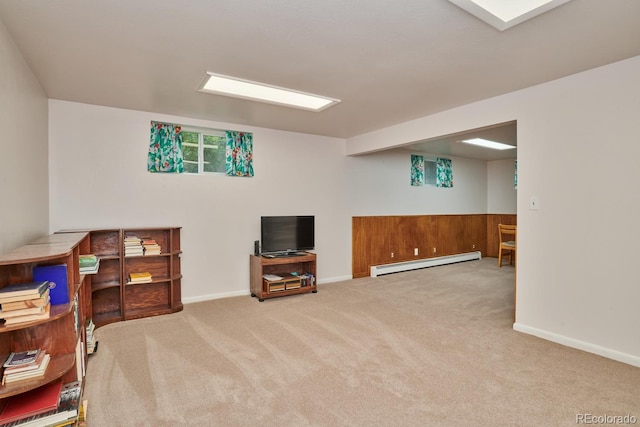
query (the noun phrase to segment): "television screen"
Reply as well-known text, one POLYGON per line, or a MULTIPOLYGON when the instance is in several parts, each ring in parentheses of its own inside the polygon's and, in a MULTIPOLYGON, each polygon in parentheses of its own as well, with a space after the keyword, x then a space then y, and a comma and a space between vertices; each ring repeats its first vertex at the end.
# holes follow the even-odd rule
POLYGON ((315 227, 314 220, 314 216, 261 216, 261 253, 268 253, 293 252, 297 251, 314 249, 315 227))

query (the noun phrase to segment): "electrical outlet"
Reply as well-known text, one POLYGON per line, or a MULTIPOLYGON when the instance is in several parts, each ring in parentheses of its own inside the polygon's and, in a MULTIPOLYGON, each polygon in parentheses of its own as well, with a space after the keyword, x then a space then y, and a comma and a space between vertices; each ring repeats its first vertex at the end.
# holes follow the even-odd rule
POLYGON ((476 247, 476 246, 474 243, 472 246, 472 249, 475 249, 476 247))
POLYGON ((539 210, 539 204, 538 197, 536 196, 531 196, 530 198, 529 205, 529 209, 532 210, 539 210))
POLYGON ((436 249, 435 246, 433 249, 433 253, 436 253, 436 249))
POLYGON ((395 257, 394 256, 394 252, 391 252, 391 258, 395 257))
POLYGON ((418 249, 419 248, 414 248, 414 255, 417 256, 419 252, 418 249))

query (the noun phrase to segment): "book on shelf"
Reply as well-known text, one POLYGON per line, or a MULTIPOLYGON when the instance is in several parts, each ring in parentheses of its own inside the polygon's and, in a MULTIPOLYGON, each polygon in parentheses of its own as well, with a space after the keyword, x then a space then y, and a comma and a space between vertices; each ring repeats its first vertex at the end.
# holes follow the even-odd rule
POLYGON ((80 268, 80 273, 83 274, 97 274, 99 270, 99 263, 92 267, 86 267, 80 268))
POLYGON ((73 416, 77 416, 80 404, 80 400, 82 387, 82 381, 74 381, 64 385, 61 391, 59 400, 58 409, 61 412, 67 412, 73 416))
POLYGON ((144 237, 146 238, 142 238, 142 243, 144 250, 144 255, 160 255, 161 253, 161 248, 159 244, 153 239, 144 237))
POLYGON ((33 280, 46 280, 50 282, 50 300, 51 305, 57 305, 69 303, 69 295, 67 269, 67 264, 56 264, 54 265, 43 265, 34 267, 32 271, 33 275, 33 280))
POLYGON ((30 417, 57 410, 61 392, 63 386, 62 382, 53 381, 53 382, 31 390, 21 394, 12 396, 6 399, 6 405, 0 413, 0 424, 6 424, 20 420, 24 420, 30 417))
POLYGON ((134 235, 127 235, 124 237, 124 241, 125 245, 130 244, 139 244, 141 243, 141 239, 138 236, 134 235))
POLYGON ((18 367, 32 364, 36 361, 41 352, 41 349, 35 349, 33 350, 29 350, 17 352, 12 352, 7 358, 3 364, 4 368, 14 367, 18 367))
POLYGON ((76 345, 75 354, 76 352, 76 378, 81 380, 84 379, 86 373, 85 360, 85 347, 84 343, 82 339, 78 339, 76 345))
POLYGON ((8 302, 0 303, 0 312, 10 311, 36 307, 43 307, 50 302, 49 289, 47 288, 43 294, 39 298, 25 299, 8 302))
MULTIPOLYGON (((27 353, 37 354, 34 360, 31 356, 26 360, 31 360, 30 362, 21 364, 17 364, 5 363, 3 373, 3 375, 10 373, 12 374, 31 370, 36 369, 41 365, 44 358, 46 352, 39 349, 37 350, 32 350, 27 353)), ((8 363, 11 354, 7 360, 8 363)))
POLYGON ((301 280, 301 286, 304 287, 308 286, 312 286, 315 284, 315 280, 314 276, 310 273, 305 273, 300 276, 301 280))
POLYGON ((79 264, 80 268, 87 267, 91 267, 95 266, 98 262, 99 261, 98 257, 94 254, 82 254, 84 255, 79 255, 79 264))
POLYGON ((78 411, 78 427, 84 427, 87 425, 88 401, 87 399, 84 399, 81 404, 78 411))
POLYGON ((283 283, 274 283, 269 285, 269 290, 270 292, 279 291, 284 291, 285 289, 285 284, 283 283))
POLYGON ((96 337, 94 333, 95 329, 95 325, 91 319, 86 319, 86 333, 87 351, 88 355, 93 354, 97 349, 97 342, 96 337))
POLYGON ((86 255, 79 255, 79 269, 81 274, 95 274, 99 271, 100 260, 97 256, 92 254, 86 255))
POLYGON ((24 370, 17 372, 13 372, 12 368, 5 368, 2 378, 2 385, 6 384, 13 383, 25 380, 42 377, 45 373, 51 357, 50 354, 44 352, 40 362, 32 369, 24 370))
POLYGON ((9 317, 4 319, 4 325, 10 325, 17 324, 27 322, 44 319, 48 319, 50 316, 50 304, 48 304, 43 308, 45 308, 44 312, 39 314, 32 314, 19 316, 9 317))
POLYGON ((287 290, 292 289, 296 289, 301 287, 301 281, 299 280, 295 281, 290 281, 286 283, 286 288, 287 290))
POLYGON ((41 314, 45 312, 45 306, 38 306, 34 307, 27 308, 14 310, 4 310, 0 311, 0 319, 6 319, 12 317, 28 315, 33 314, 41 314))
POLYGON ((61 391, 57 409, 50 414, 42 414, 39 420, 39 425, 43 425, 49 427, 60 427, 74 424, 80 420, 81 412, 84 419, 87 410, 82 407, 86 401, 81 401, 82 389, 82 381, 75 381, 64 385, 61 391))
POLYGON ((124 253, 125 257, 128 256, 140 256, 144 255, 144 248, 142 244, 142 239, 133 235, 129 235, 124 237, 124 253))
POLYGON ((265 280, 270 281, 282 280, 283 278, 283 277, 273 274, 264 274, 263 277, 265 280))
POLYGON ((29 427, 36 426, 41 427, 45 426, 49 427, 71 425, 75 424, 79 419, 79 414, 81 410, 81 404, 80 400, 82 393, 82 383, 79 381, 63 384, 54 382, 53 384, 60 384, 59 392, 55 396, 55 406, 49 406, 49 409, 35 414, 26 415, 6 424, 2 424, 3 427, 29 427))
POLYGON ((139 272, 137 273, 130 273, 128 276, 128 284, 130 284, 147 283, 152 282, 152 275, 148 272, 139 272))
POLYGON ((141 246, 133 248, 135 247, 133 247, 129 248, 125 247, 125 257, 134 256, 140 256, 144 255, 144 248, 141 246))
POLYGON ((17 283, 11 284, 1 289, 0 290, 0 304, 3 302, 8 302, 28 299, 39 298, 50 286, 47 280, 37 280, 35 278, 33 282, 23 283, 17 283))

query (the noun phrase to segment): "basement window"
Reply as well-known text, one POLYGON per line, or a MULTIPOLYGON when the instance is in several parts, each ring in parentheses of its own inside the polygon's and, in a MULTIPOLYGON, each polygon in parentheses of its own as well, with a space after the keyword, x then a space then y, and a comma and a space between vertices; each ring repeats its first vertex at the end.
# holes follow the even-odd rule
POLYGON ((182 145, 184 168, 184 173, 199 174, 225 173, 226 164, 225 163, 226 137, 225 132, 221 130, 190 127, 182 126, 182 145))
POLYGON ((436 185, 437 177, 437 171, 436 162, 429 160, 425 160, 424 165, 424 179, 426 185, 436 185))

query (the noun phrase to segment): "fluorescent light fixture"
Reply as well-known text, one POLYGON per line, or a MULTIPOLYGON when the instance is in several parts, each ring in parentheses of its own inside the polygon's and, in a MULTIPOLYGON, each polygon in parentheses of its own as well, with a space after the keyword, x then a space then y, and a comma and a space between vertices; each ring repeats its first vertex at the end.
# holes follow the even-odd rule
POLYGON ((459 141, 465 143, 479 146, 492 149, 503 150, 517 148, 514 146, 497 142, 480 138, 474 138, 466 140, 459 141))
POLYGON ((320 111, 340 102, 340 100, 330 98, 260 83, 212 73, 208 72, 199 86, 199 91, 245 99, 298 108, 314 111, 320 111))
POLYGON ((523 22, 568 2, 569 0, 463 0, 448 0, 473 15, 489 24, 501 31, 523 22))

